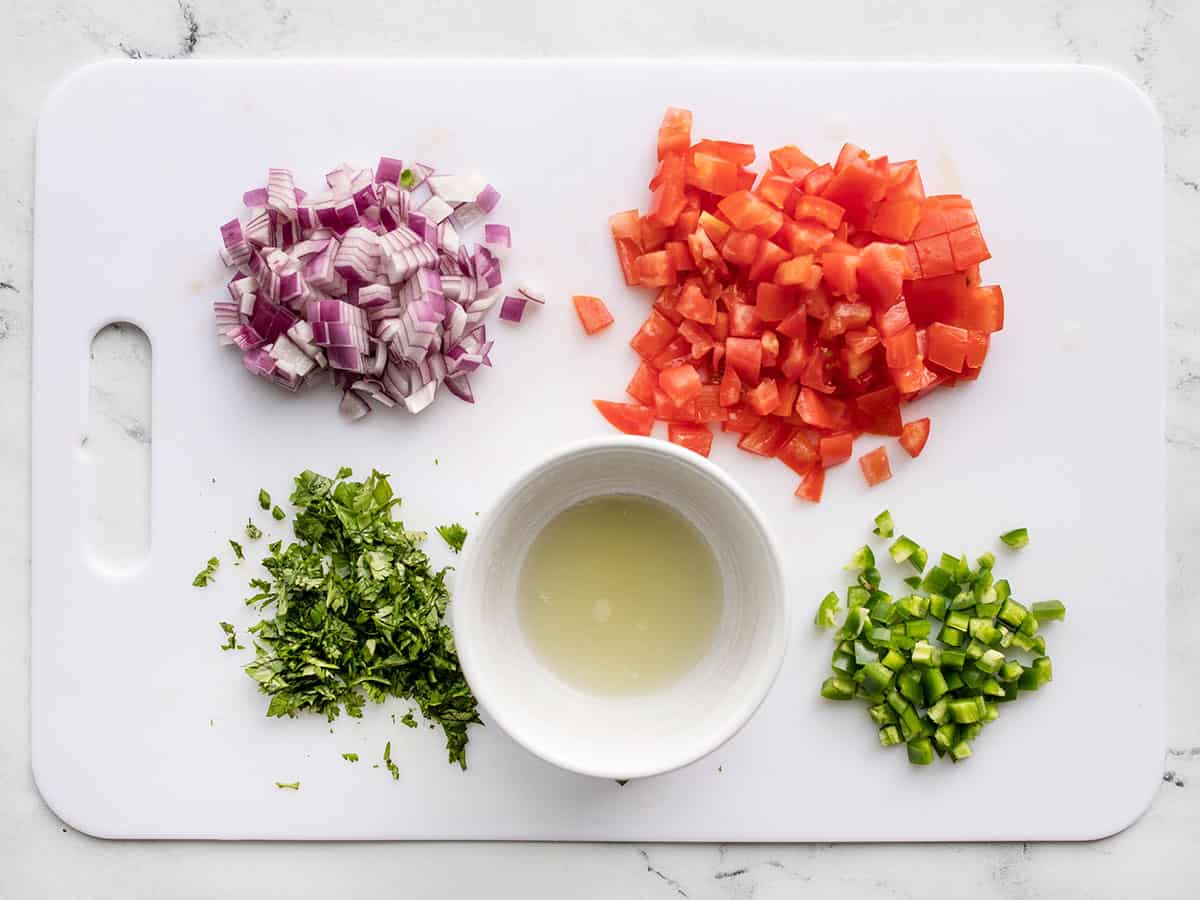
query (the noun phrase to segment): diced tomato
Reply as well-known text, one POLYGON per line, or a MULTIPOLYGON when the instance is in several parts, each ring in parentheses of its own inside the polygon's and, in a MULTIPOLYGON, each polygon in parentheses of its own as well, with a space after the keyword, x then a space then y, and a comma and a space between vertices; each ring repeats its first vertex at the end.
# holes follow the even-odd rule
POLYGON ((902 300, 885 309, 876 309, 875 320, 880 334, 886 337, 891 337, 911 324, 907 304, 902 300))
POLYGON ((681 154, 688 150, 691 143, 691 131, 693 118, 691 110, 675 108, 667 108, 658 131, 657 151, 658 159, 662 160, 668 154, 676 153, 681 154))
POLYGON ((848 330, 845 335, 846 348, 857 354, 866 354, 880 344, 880 335, 875 327, 869 325, 862 329, 848 330))
POLYGON ((813 219, 832 231, 841 225, 845 212, 844 208, 831 200, 821 197, 808 195, 799 198, 793 215, 797 219, 813 219))
POLYGON ((692 149, 696 152, 702 152, 721 157, 740 166, 749 166, 754 162, 756 155, 754 145, 750 144, 705 139, 696 143, 692 149))
POLYGON ((686 183, 713 194, 724 196, 737 190, 739 166, 734 163, 719 156, 699 151, 694 151, 686 173, 686 183))
POLYGON ((914 326, 910 325, 893 335, 881 338, 886 354, 886 364, 891 368, 902 368, 911 364, 918 356, 916 330, 914 326))
POLYGON ((733 368, 744 383, 755 384, 759 381, 762 362, 762 345, 760 339, 752 338, 731 336, 725 340, 726 354, 726 365, 733 368))
POLYGON ((859 261, 858 255, 853 255, 837 253, 826 253, 822 258, 824 280, 832 292, 852 299, 856 297, 858 292, 857 273, 859 261))
POLYGON ((704 383, 695 398, 696 421, 700 423, 723 422, 728 419, 728 412, 720 403, 720 385, 715 383, 704 383))
POLYGON ((625 283, 630 286, 636 286, 640 284, 640 279, 636 266, 636 261, 640 254, 640 250, 633 240, 622 238, 614 238, 614 244, 625 283))
POLYGON ((745 403, 757 414, 763 416, 769 415, 775 411, 779 404, 779 395, 776 383, 773 378, 764 378, 758 385, 746 392, 745 403))
POLYGON ((949 232, 950 249, 955 270, 962 271, 990 258, 991 255, 984 240, 979 226, 974 224, 949 232))
POLYGON ((964 363, 967 368, 978 369, 982 366, 986 358, 989 347, 989 336, 986 332, 973 330, 968 332, 968 343, 964 363))
POLYGON ((921 215, 911 237, 913 241, 932 236, 944 234, 949 230, 938 198, 928 198, 922 205, 921 215))
POLYGON ((775 242, 783 246, 796 256, 816 253, 827 247, 834 238, 833 230, 812 220, 791 221, 787 219, 774 238, 775 242))
POLYGON ((859 464, 865 480, 869 486, 874 486, 891 478, 892 474, 886 448, 882 446, 859 458, 859 464))
POLYGON ((809 356, 809 350, 802 336, 789 339, 782 349, 781 357, 778 363, 779 368, 785 379, 789 381, 798 381, 804 372, 809 356))
POLYGON ((723 344, 730 332, 729 323, 729 316, 727 312, 720 311, 716 313, 715 321, 710 330, 714 338, 719 344, 723 344))
POLYGON ((681 211, 671 232, 671 236, 674 240, 682 242, 687 246, 687 238, 697 229, 701 210, 699 206, 698 193, 690 190, 684 192, 689 204, 681 211))
POLYGON ((862 431, 869 433, 888 436, 898 436, 901 432, 902 422, 899 404, 899 392, 894 385, 889 385, 863 394, 856 398, 855 403, 858 424, 862 431))
POLYGON ((795 492, 795 496, 813 503, 819 503, 822 496, 825 477, 825 470, 817 466, 810 469, 804 476, 795 492))
POLYGON ((654 406, 654 391, 658 383, 658 374, 643 361, 639 366, 626 388, 626 392, 643 406, 650 407, 654 406))
POLYGON ((777 334, 769 329, 763 331, 760 340, 763 350, 762 360, 761 364, 763 369, 772 368, 776 365, 780 352, 780 342, 777 334))
POLYGON ((676 270, 667 251, 657 251, 644 254, 635 260, 635 272, 641 285, 651 287, 658 287, 674 284, 676 280, 676 270))
POLYGON ((676 272, 683 272, 695 269, 695 264, 687 243, 683 241, 670 241, 664 246, 669 260, 676 272))
POLYGON ((614 323, 614 319, 607 307, 601 299, 597 297, 581 295, 575 295, 572 299, 578 317, 583 328, 588 335, 592 335, 614 323))
POLYGON ((747 434, 754 431, 762 420, 762 418, 748 409, 740 405, 728 408, 728 418, 722 425, 722 430, 742 434, 747 434))
POLYGON ((710 454, 713 438, 711 430, 705 425, 672 424, 668 425, 668 437, 669 441, 706 457, 710 454))
POLYGON ((875 242, 866 246, 860 253, 857 271, 857 286, 864 299, 877 309, 891 307, 900 300, 904 276, 907 270, 906 253, 900 245, 875 242))
POLYGON ((822 467, 827 469, 845 462, 851 457, 852 452, 853 436, 848 433, 840 433, 821 437, 818 444, 822 467))
POLYGON ((815 169, 806 176, 802 184, 802 189, 805 194, 816 195, 822 194, 834 176, 833 168, 826 163, 815 169))
POLYGON ((908 454, 914 458, 918 457, 924 448, 929 436, 931 423, 929 418, 925 417, 904 424, 898 441, 908 454))
POLYGON ((805 154, 797 147, 793 145, 788 145, 770 151, 771 169, 786 176, 792 180, 799 181, 803 179, 817 167, 817 163, 805 154))
POLYGON ((655 419, 655 413, 654 409, 639 405, 599 400, 593 400, 595 407, 607 421, 623 433, 646 436, 650 435, 655 419))
POLYGON ((823 197, 844 208, 846 220, 857 227, 865 227, 869 225, 875 209, 883 198, 887 187, 887 176, 860 156, 849 161, 839 170, 835 166, 835 174, 821 193, 823 197))
POLYGON ((925 367, 923 359, 917 357, 913 362, 902 368, 892 368, 890 371, 894 384, 902 395, 909 395, 927 386, 927 379, 930 371, 925 367))
POLYGON ((818 346, 810 350, 804 369, 800 377, 801 384, 825 394, 833 394, 837 388, 829 381, 828 365, 831 352, 828 347, 818 346))
POLYGON ((666 392, 659 388, 655 392, 654 414, 657 420, 669 423, 695 423, 698 418, 696 405, 694 397, 683 404, 676 404, 666 392))
POLYGON ((779 404, 771 414, 782 417, 788 417, 794 414, 795 404, 801 386, 795 382, 782 381, 778 383, 779 404))
POLYGON ((639 223, 639 229, 641 237, 641 245, 643 252, 652 252, 663 248, 671 233, 670 229, 656 224, 644 216, 639 223))
POLYGON ((782 285, 805 285, 813 265, 813 256, 807 255, 794 257, 779 264, 775 271, 774 278, 775 283, 782 285))
POLYGON ((949 236, 943 233, 915 240, 914 244, 923 276, 927 278, 950 274, 956 271, 949 236))
POLYGON ((793 181, 789 178, 779 175, 765 174, 755 189, 756 194, 779 209, 784 208, 792 194, 796 189, 793 181))
POLYGON ((822 323, 819 336, 823 341, 829 341, 851 329, 863 328, 871 321, 872 313, 870 306, 864 303, 838 301, 833 304, 829 315, 822 323))
POLYGON ((700 215, 698 222, 700 228, 704 230, 714 245, 720 245, 732 229, 731 225, 726 221, 704 210, 700 215))
POLYGON ((820 464, 820 456, 817 447, 802 430, 796 429, 776 453, 777 458, 798 474, 804 475, 814 467, 820 464))
POLYGON ((763 240, 758 246, 755 256, 748 272, 748 276, 751 280, 760 282, 760 286, 765 283, 769 283, 779 266, 790 258, 791 254, 786 250, 769 240, 763 240))
POLYGON ((659 313, 677 327, 684 318, 676 310, 680 290, 675 286, 667 286, 659 289, 652 308, 659 313))
POLYGON ((643 324, 630 342, 630 346, 644 359, 650 359, 664 349, 676 335, 676 327, 660 313, 652 310, 650 315, 643 324))
POLYGON ((660 370, 676 364, 691 363, 691 345, 683 336, 676 335, 667 345, 649 360, 651 367, 660 370))
POLYGON ((968 348, 968 330, 938 322, 929 325, 927 330, 928 340, 928 348, 927 361, 956 373, 962 373, 968 348))
POLYGON ((727 408, 735 406, 741 401, 742 387, 741 378, 732 367, 726 366, 720 385, 720 405, 727 408))
POLYGON ((791 433, 791 427, 778 418, 768 416, 760 420, 754 430, 743 436, 738 443, 738 448, 760 456, 773 457, 787 440, 791 433))
POLYGON ((795 292, 788 287, 777 285, 769 281, 761 281, 757 285, 755 293, 755 306, 760 319, 766 322, 779 322, 796 309, 797 303, 795 292))
POLYGON ((691 345, 692 358, 698 360, 707 355, 716 344, 711 335, 704 326, 691 320, 685 320, 679 325, 679 335, 688 341, 691 345))
POLYGON ((776 330, 780 334, 803 341, 807 336, 807 322, 808 318, 807 307, 800 305, 780 322, 776 330))
POLYGON ((741 190, 731 194, 720 201, 718 208, 737 229, 751 231, 764 238, 771 238, 779 230, 784 217, 780 210, 748 190, 741 190))
POLYGON ((610 227, 614 240, 628 240, 633 242, 640 252, 641 248, 641 227, 638 210, 634 209, 614 214, 609 220, 610 227))
POLYGON ((742 303, 733 303, 729 310, 729 335, 740 338, 759 337, 764 329, 757 310, 753 305, 742 303))
POLYGON ((675 304, 675 311, 683 318, 709 325, 714 324, 716 320, 716 304, 714 300, 707 296, 700 281, 689 279, 683 286, 678 299, 675 304))
POLYGON ((795 415, 806 424, 819 429, 829 430, 834 426, 821 395, 806 386, 800 389, 795 404, 795 415))
POLYGON ((734 229, 729 232, 720 248, 722 258, 731 263, 748 266, 754 262, 758 249, 760 238, 753 232, 734 229))

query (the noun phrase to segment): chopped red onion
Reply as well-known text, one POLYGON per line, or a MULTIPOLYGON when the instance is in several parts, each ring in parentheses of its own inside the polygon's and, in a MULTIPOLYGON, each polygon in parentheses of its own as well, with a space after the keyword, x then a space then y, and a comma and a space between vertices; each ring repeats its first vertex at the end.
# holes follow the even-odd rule
POLYGON ((519 323, 522 319, 528 301, 525 297, 508 296, 504 298, 499 315, 501 320, 519 323))
MULTIPOLYGON (((212 305, 219 344, 237 346, 245 369, 291 392, 301 389, 326 367, 342 394, 339 409, 354 421, 370 413, 370 400, 418 413, 435 401, 440 385, 465 402, 475 402, 468 375, 491 363, 484 319, 501 298, 501 259, 512 245, 508 226, 484 225, 482 241, 468 246, 468 232, 483 221, 499 202, 500 194, 479 175, 438 174, 419 162, 406 169, 399 159, 382 156, 374 171, 343 164, 326 174, 327 190, 311 197, 295 186, 291 169, 268 169, 266 186, 246 191, 242 197, 248 213, 221 226, 221 259, 236 272, 227 284, 229 299, 212 305)), ((545 301, 539 295, 521 291, 503 300, 501 318, 510 318, 514 304, 545 301)))

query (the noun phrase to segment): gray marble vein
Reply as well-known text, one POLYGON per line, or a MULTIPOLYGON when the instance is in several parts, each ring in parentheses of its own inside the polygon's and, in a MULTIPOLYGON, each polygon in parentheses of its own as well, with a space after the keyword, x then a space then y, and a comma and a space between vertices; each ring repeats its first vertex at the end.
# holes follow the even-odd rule
MULTIPOLYGON (((661 898, 926 897, 953 884, 957 894, 974 898, 1179 897, 1192 895, 1200 875, 1200 706, 1194 693, 1200 680, 1200 606, 1193 597, 1200 570, 1200 308, 1196 287, 1200 280, 1200 74, 1194 49, 1200 45, 1200 4, 1189 0, 1048 0, 913 0, 899 5, 866 0, 816 4, 769 0, 751 6, 704 0, 673 4, 626 0, 584 5, 538 0, 358 3, 308 0, 0 0, 0 317, 0 569, 6 576, 0 632, 0 704, 8 713, 0 732, 0 889, 2 898, 332 896, 405 893, 426 898, 661 898), (29 398, 33 147, 37 111, 56 81, 81 64, 104 58, 324 57, 343 55, 391 58, 439 56, 550 56, 1027 61, 1078 62, 1113 67, 1143 87, 1158 105, 1166 143, 1168 293, 1167 333, 1169 617, 1168 750, 1157 800, 1135 827, 1096 844, 898 845, 741 845, 369 844, 276 846, 205 843, 169 845, 98 842, 64 827, 39 799, 29 768, 28 725, 29 398)), ((139 445, 150 436, 144 425, 113 410, 114 438, 139 445)), ((1095 741, 1120 724, 1119 714, 1096 725, 1095 741)), ((1121 422, 1097 423, 1096 439, 1121 422)))

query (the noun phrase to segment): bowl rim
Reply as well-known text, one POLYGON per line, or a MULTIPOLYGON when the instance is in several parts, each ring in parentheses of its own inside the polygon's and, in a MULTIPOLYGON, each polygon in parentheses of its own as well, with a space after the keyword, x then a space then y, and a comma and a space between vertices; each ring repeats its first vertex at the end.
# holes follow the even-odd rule
POLYGON ((481 642, 470 625, 463 626, 464 614, 471 617, 479 603, 466 601, 462 588, 472 580, 480 557, 480 542, 468 540, 463 550, 450 605, 450 619, 460 666, 479 704, 503 733, 533 755, 565 770, 597 778, 626 779, 641 778, 670 772, 695 762, 722 746, 746 725, 766 700, 786 658, 791 639, 792 610, 786 594, 779 546, 760 508, 743 488, 719 466, 691 450, 648 437, 623 435, 590 438, 568 443, 536 461, 517 475, 487 508, 474 530, 480 534, 486 533, 500 513, 520 490, 547 471, 571 458, 598 452, 631 450, 664 456, 694 469, 727 491, 748 513, 767 552, 769 571, 767 576, 777 602, 782 638, 772 643, 774 656, 729 717, 695 746, 666 759, 666 764, 639 767, 634 764, 620 770, 565 757, 542 746, 536 736, 512 725, 507 713, 476 663, 474 652, 481 642))

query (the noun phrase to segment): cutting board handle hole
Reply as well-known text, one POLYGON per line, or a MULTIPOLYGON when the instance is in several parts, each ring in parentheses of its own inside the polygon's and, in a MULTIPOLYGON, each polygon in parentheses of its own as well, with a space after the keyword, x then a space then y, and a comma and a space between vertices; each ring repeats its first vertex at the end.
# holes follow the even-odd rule
POLYGON ((96 332, 90 347, 87 429, 80 442, 80 457, 84 470, 85 521, 84 538, 88 554, 95 566, 113 574, 127 574, 139 568, 148 558, 150 547, 151 412, 151 377, 152 349, 146 332, 130 322, 113 322, 96 332))

